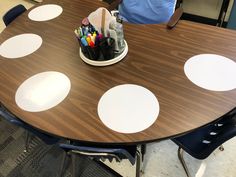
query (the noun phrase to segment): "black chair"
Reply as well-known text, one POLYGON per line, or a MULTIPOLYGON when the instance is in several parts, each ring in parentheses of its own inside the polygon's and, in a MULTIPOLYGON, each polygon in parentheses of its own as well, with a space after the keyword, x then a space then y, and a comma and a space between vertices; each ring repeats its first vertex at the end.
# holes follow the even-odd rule
POLYGON ((190 177, 189 171, 183 158, 183 150, 195 158, 200 159, 204 159, 208 157, 217 147, 221 147, 221 150, 223 150, 222 144, 236 135, 236 108, 233 109, 233 110, 221 117, 209 124, 201 128, 195 130, 191 132, 178 137, 172 139, 172 141, 176 143, 179 147, 178 152, 178 156, 180 161, 183 166, 186 173, 188 177, 190 177))
POLYGON ((3 118, 7 121, 15 125, 23 128, 28 131, 26 133, 26 136, 27 134, 25 145, 25 152, 29 151, 28 150, 29 145, 31 138, 32 140, 32 135, 34 135, 39 138, 45 143, 48 145, 52 145, 58 143, 60 139, 56 137, 49 135, 38 130, 26 123, 22 121, 14 115, 0 102, 0 116, 3 118))
POLYGON ((20 4, 12 8, 7 12, 5 14, 3 17, 3 20, 6 26, 7 26, 15 19, 20 15, 26 11, 27 9, 22 5, 20 4))
POLYGON ((230 0, 223 0, 222 3, 220 12, 218 17, 216 26, 222 27, 225 20, 226 14, 229 6, 230 0))
POLYGON ((66 144, 60 144, 59 146, 66 152, 64 156, 61 170, 60 174, 63 174, 67 154, 72 156, 72 176, 74 177, 78 175, 76 175, 75 166, 75 155, 86 156, 90 158, 96 162, 100 162, 100 160, 108 159, 110 162, 114 159, 119 162, 123 159, 128 159, 131 164, 134 165, 136 164, 136 177, 139 177, 140 175, 143 158, 143 155, 145 151, 145 146, 143 145, 138 146, 134 145, 126 146, 113 145, 109 146, 90 146, 82 145, 79 143, 70 143, 66 144))

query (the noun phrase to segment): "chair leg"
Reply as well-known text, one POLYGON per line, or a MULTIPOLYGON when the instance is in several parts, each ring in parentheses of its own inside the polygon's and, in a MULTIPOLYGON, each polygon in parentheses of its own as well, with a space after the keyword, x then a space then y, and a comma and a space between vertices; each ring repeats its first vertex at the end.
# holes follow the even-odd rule
POLYGON ((140 177, 140 174, 143 173, 144 173, 143 168, 143 156, 142 152, 145 152, 143 151, 143 147, 142 145, 137 147, 136 156, 136 177, 140 177))
POLYGON ((187 177, 191 177, 185 162, 183 156, 183 149, 179 147, 178 150, 178 157, 186 173, 187 177))
POLYGON ((58 177, 63 177, 65 168, 66 166, 67 152, 63 152, 62 161, 58 174, 58 177))
POLYGON ((63 177, 66 165, 67 156, 71 156, 70 160, 71 159, 72 168, 71 166, 72 169, 71 174, 72 172, 72 177, 77 177, 76 170, 76 154, 75 154, 71 152, 64 152, 63 154, 61 166, 58 174, 60 174, 57 176, 62 177, 63 177))
POLYGON ((24 152, 28 152, 29 148, 29 145, 32 138, 32 136, 28 131, 24 132, 26 133, 25 148, 24 152))
POLYGON ((141 164, 140 167, 141 165, 140 169, 140 173, 143 174, 144 174, 144 156, 146 152, 146 144, 142 144, 144 145, 141 145, 141 151, 140 151, 141 153, 140 157, 141 155, 141 164))
POLYGON ((137 158, 136 165, 136 177, 140 177, 140 168, 141 162, 140 161, 141 157, 139 153, 137 151, 136 158, 137 158))
POLYGON ((141 151, 142 157, 142 161, 144 161, 144 156, 146 152, 146 144, 142 144, 144 145, 141 145, 141 151))
POLYGON ((76 154, 72 153, 71 152, 72 166, 72 177, 76 177, 77 176, 76 173, 76 154))
POLYGON ((219 150, 222 151, 224 151, 224 148, 222 144, 220 147, 219 145, 219 150))

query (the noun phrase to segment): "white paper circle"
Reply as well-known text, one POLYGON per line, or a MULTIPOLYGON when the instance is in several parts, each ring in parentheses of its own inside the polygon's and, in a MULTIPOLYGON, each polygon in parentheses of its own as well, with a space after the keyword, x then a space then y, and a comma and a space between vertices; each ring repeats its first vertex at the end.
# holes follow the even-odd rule
POLYGON ((17 105, 22 109, 26 111, 33 112, 45 111, 57 105, 65 99, 69 92, 71 87, 71 84, 69 78, 65 75, 61 73, 53 71, 47 71, 49 72, 45 72, 37 74, 29 78, 22 83, 17 90, 15 96, 15 100, 17 105))
POLYGON ((34 52, 38 49, 39 49, 42 44, 42 38, 36 34, 26 33, 27 34, 23 34, 12 37, 2 43, 0 47, 0 53, 3 57, 7 58, 12 59, 23 57, 28 55, 34 52))
POLYGON ((115 131, 122 133, 134 133, 142 131, 146 129, 152 125, 156 120, 159 114, 159 103, 157 99, 153 93, 147 89, 141 86, 130 84, 123 84, 125 85, 120 85, 112 88, 105 92, 99 101, 98 106, 98 114, 102 122, 109 128, 115 131))
POLYGON ((53 19, 57 17, 61 14, 63 10, 61 6, 53 4, 46 4, 48 5, 43 5, 35 8, 30 11, 28 15, 29 18, 34 21, 45 21, 53 19))
POLYGON ((185 63, 184 67, 184 71, 189 80, 191 81, 198 86, 208 90, 215 91, 228 91, 236 88, 236 63, 232 60, 225 57, 213 54, 201 54, 192 57, 185 63))

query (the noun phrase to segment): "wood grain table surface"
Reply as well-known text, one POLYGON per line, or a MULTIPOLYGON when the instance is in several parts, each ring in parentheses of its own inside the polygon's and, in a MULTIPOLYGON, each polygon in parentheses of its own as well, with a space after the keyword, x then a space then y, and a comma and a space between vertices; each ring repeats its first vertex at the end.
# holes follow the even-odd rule
POLYGON ((79 46, 73 30, 81 25, 81 20, 100 6, 108 7, 105 3, 92 0, 79 0, 75 1, 57 0, 46 0, 40 5, 50 3, 57 4, 63 7, 63 13, 55 19, 43 22, 31 21, 27 15, 31 9, 19 17, 0 34, 0 43, 16 35, 24 33, 32 33, 40 35, 43 40, 42 46, 34 53, 20 59, 7 59, 0 56, 0 101, 13 113, 24 121, 41 130, 61 137, 88 142, 99 143, 130 144, 157 141, 175 136, 202 126, 225 114, 236 106, 236 89, 225 92, 216 92, 203 89, 195 85, 185 76, 183 68, 186 61, 191 57, 198 54, 207 53, 222 55, 236 61, 236 32, 226 29, 181 20, 173 30, 167 29, 165 24, 155 25, 146 25, 124 24, 124 34, 129 47, 128 55, 120 62, 111 66, 103 67, 93 67, 83 62, 79 55, 79 46), (146 87, 156 95, 160 104, 160 113, 158 118, 152 126, 142 132, 129 134, 118 133, 106 127, 99 118, 97 112, 97 105, 100 98, 107 90, 121 84, 137 84, 146 87), (55 71, 62 72, 71 79, 71 90, 63 102, 49 110, 35 113, 24 111, 15 104, 15 93, 20 84, 28 78, 38 73, 46 71, 55 71))

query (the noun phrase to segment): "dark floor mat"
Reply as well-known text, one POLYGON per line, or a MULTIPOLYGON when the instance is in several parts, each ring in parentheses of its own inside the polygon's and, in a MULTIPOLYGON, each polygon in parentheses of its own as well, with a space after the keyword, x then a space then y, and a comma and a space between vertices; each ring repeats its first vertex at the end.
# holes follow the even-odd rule
MULTIPOLYGON (((28 152, 24 152, 25 135, 25 131, 21 128, 12 125, 1 118, 0 119, 0 177, 54 177, 58 176, 58 171, 59 171, 62 159, 63 151, 56 146, 52 146, 46 145, 38 138, 34 137, 30 143, 28 152)), ((78 156, 76 160, 76 167, 80 177, 113 177, 118 176, 106 168, 103 168, 101 165, 86 157, 82 157, 78 156)), ((68 163, 68 167, 64 174, 65 177, 71 177, 70 169, 71 167, 71 163, 68 163)))

